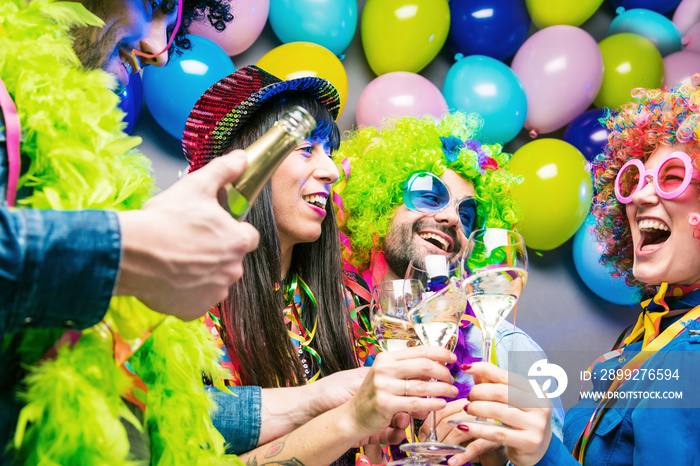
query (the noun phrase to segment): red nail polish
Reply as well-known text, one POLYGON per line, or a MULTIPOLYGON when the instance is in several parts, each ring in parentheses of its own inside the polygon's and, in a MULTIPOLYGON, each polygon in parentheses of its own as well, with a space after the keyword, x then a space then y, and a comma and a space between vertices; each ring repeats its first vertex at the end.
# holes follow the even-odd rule
POLYGON ((469 403, 467 403, 463 408, 463 409, 466 413, 468 410, 469 403))
POLYGON ((471 369, 472 365, 473 364, 470 363, 466 364, 462 364, 460 367, 461 370, 465 371, 471 369))
POLYGON ((458 429, 465 432, 469 431, 469 426, 461 424, 459 424, 458 426, 457 424, 457 429, 458 429))

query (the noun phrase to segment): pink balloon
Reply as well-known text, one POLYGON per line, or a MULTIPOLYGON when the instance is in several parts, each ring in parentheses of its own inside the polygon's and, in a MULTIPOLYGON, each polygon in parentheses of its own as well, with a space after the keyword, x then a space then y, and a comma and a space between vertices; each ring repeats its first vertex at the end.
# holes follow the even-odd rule
POLYGON ((230 56, 238 55, 248 49, 259 37, 266 23, 269 14, 270 0, 232 0, 230 9, 234 17, 233 21, 227 24, 224 31, 218 31, 212 26, 206 17, 191 24, 189 32, 210 39, 218 45, 230 56))
POLYGON ((664 67, 664 72, 663 85, 670 88, 680 83, 687 84, 691 83, 691 78, 693 74, 700 73, 700 53, 685 51, 680 51, 668 55, 663 59, 664 67))
POLYGON ((686 51, 696 52, 700 52, 700 22, 690 27, 685 33, 682 40, 683 46, 684 44, 683 50, 686 51))
POLYGON ((448 113, 448 107, 445 99, 440 90, 429 80, 421 75, 410 72, 398 71, 381 75, 370 82, 361 93, 357 105, 356 117, 358 126, 374 126, 378 128, 382 127, 384 119, 394 117, 412 116, 420 118, 427 116, 441 118, 448 113))
POLYGON ((697 0, 682 0, 678 5, 672 17, 672 21, 677 27, 682 34, 684 34, 694 25, 700 21, 700 2, 697 0))
POLYGON ((538 31, 527 39, 516 53, 510 67, 520 79, 526 92, 528 105, 528 110, 524 127, 534 132, 533 135, 552 132, 566 125, 588 108, 594 100, 601 86, 603 77, 603 57, 596 41, 589 33, 577 27, 566 25, 555 25, 538 31))

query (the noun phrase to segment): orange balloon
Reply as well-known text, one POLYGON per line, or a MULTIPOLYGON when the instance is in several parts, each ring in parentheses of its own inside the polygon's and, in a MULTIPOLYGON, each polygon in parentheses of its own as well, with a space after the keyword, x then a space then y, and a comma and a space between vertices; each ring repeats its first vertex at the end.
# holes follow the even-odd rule
POLYGON ((269 51, 255 64, 259 67, 283 80, 296 79, 309 76, 322 78, 330 82, 338 91, 340 98, 340 108, 338 118, 342 113, 347 98, 348 88, 348 80, 344 66, 334 54, 323 46, 309 42, 291 42, 279 46, 269 51))

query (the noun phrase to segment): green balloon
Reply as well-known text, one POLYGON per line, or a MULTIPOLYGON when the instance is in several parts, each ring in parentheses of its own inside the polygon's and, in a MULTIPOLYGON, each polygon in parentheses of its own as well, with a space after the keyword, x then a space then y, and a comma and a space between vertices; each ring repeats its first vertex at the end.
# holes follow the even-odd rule
POLYGON ((401 71, 417 73, 432 61, 443 47, 448 35, 450 24, 450 12, 447 0, 368 0, 363 9, 361 21, 361 38, 366 58, 374 73, 379 76, 390 72, 401 71))
POLYGON ((639 35, 630 33, 618 33, 603 39, 599 44, 603 56, 604 70, 602 85, 594 102, 595 106, 599 108, 607 107, 613 109, 617 109, 623 104, 632 100, 631 93, 634 88, 656 89, 662 86, 664 72, 663 59, 660 52, 651 41, 639 35))
POLYGON ((564 25, 579 26, 591 17, 599 8, 604 0, 525 0, 526 6, 533 22, 538 29, 543 29, 550 26, 557 25, 564 25))
POLYGON ((518 230, 524 238, 526 247, 537 250, 551 250, 561 245, 574 235, 584 221, 589 211, 592 198, 592 179, 586 168, 586 159, 573 145, 558 139, 544 138, 527 143, 514 153, 510 163, 510 169, 514 174, 522 176, 524 181, 512 190, 513 196, 522 206, 522 220, 518 225, 518 230))

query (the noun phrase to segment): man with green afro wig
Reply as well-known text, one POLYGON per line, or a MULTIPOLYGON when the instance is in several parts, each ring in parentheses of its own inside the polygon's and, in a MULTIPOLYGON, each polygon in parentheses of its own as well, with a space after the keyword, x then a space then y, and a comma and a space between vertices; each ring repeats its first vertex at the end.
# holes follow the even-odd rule
MULTIPOLYGON (((367 304, 372 286, 384 281, 404 278, 411 261, 425 269, 425 257, 440 255, 452 258, 462 252, 472 231, 484 227, 515 229, 518 214, 509 190, 521 180, 508 171, 509 154, 503 152, 500 144, 486 145, 476 139, 483 122, 479 115, 453 112, 440 119, 405 117, 389 121, 383 129, 366 127, 347 134, 336 155, 346 178, 335 187, 346 269, 345 285, 351 290, 356 306, 352 317, 367 334, 366 339, 372 339, 367 304)), ((463 409, 474 381, 459 366, 483 359, 482 337, 471 311, 467 307, 454 351, 458 359, 450 368, 460 395, 440 412, 438 417, 445 423, 451 416, 464 417, 463 409)), ((508 364, 508 351, 543 351, 529 336, 505 321, 496 332, 495 343, 497 361, 502 368, 508 364)), ((553 432, 560 437, 564 411, 559 398, 553 400, 553 432)), ((469 437, 447 425, 449 440, 457 444, 469 437)), ((460 459, 464 461, 472 460, 471 452, 488 447, 479 439, 460 459)), ((427 422, 421 433, 427 433, 427 422)))
POLYGON ((431 119, 402 118, 394 121, 392 127, 381 130, 371 127, 361 129, 351 134, 342 144, 336 156, 338 160, 348 159, 351 170, 346 174, 347 182, 338 186, 342 199, 342 209, 339 221, 342 230, 348 236, 350 249, 344 257, 361 271, 371 269, 373 282, 389 279, 403 278, 408 261, 419 253, 456 255, 463 249, 473 226, 482 226, 512 229, 516 222, 516 212, 508 189, 518 180, 505 168, 511 155, 501 151, 501 145, 483 145, 475 138, 483 121, 478 115, 455 112, 446 116, 437 124, 431 119), (431 213, 420 213, 416 207, 404 204, 406 183, 417 173, 428 172, 441 179, 451 194, 450 203, 431 213), (466 197, 476 198, 478 214, 469 225, 462 225, 456 203, 466 197))

